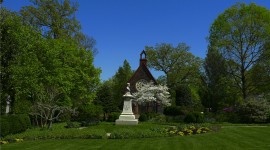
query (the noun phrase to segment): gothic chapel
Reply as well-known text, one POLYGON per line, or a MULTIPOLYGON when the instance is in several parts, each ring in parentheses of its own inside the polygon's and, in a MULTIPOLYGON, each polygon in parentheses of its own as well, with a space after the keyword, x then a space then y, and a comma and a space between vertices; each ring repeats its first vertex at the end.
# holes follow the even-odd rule
MULTIPOLYGON (((137 69, 133 75, 128 81, 129 84, 130 82, 130 89, 131 93, 134 93, 140 90, 143 85, 144 84, 151 81, 155 83, 153 84, 157 84, 157 83, 155 79, 147 67, 147 59, 146 52, 143 50, 140 55, 140 61, 138 69, 137 69)), ((135 101, 133 101, 133 113, 137 115, 142 113, 149 112, 154 112, 159 113, 157 112, 162 112, 161 108, 161 104, 157 102, 151 102, 144 104, 139 104, 135 101)))

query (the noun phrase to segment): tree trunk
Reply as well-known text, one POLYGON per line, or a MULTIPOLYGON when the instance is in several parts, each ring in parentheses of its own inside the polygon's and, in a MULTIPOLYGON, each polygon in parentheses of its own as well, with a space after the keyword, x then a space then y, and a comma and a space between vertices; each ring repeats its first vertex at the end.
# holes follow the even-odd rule
POLYGON ((242 90, 241 88, 242 92, 242 94, 244 101, 246 99, 247 95, 247 89, 246 85, 247 87, 246 83, 246 79, 244 66, 242 66, 241 71, 241 78, 242 90))
POLYGON ((47 129, 51 129, 52 127, 52 120, 49 120, 48 126, 47 129))
POLYGON ((39 126, 38 119, 37 115, 35 115, 36 126, 38 127, 39 126))

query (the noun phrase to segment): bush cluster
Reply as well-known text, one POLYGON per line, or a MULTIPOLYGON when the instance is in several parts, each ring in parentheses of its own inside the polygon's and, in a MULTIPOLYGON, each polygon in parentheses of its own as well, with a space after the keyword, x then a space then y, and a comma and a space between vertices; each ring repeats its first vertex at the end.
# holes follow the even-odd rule
POLYGON ((67 128, 77 128, 81 127, 81 123, 77 122, 73 122, 69 121, 65 123, 67 123, 68 124, 65 126, 63 127, 67 128))
POLYGON ((108 138, 111 139, 126 139, 143 138, 147 138, 158 137, 162 137, 166 136, 163 132, 159 132, 163 130, 161 129, 146 129, 148 130, 144 129, 122 129, 120 130, 116 130, 112 132, 108 138))
POLYGON ((203 123, 204 122, 204 118, 203 114, 202 114, 199 112, 191 112, 193 113, 188 113, 184 119, 184 122, 187 123, 203 123))
POLYGON ((250 97, 246 99, 246 100, 239 104, 233 107, 232 107, 230 111, 226 111, 226 107, 222 112, 219 112, 213 116, 217 122, 221 122, 240 123, 265 123, 270 122, 270 104, 265 98, 251 97, 250 97))
POLYGON ((146 121, 153 119, 156 120, 153 118, 158 118, 160 115, 156 113, 151 112, 148 112, 140 114, 139 119, 139 121, 143 122, 146 121))
POLYGON ((116 121, 119 117, 121 113, 119 112, 111 112, 108 117, 107 121, 110 122, 115 122, 115 119, 116 121))
POLYGON ((84 122, 82 121, 87 122, 93 122, 100 121, 101 119, 100 113, 101 115, 103 112, 102 107, 100 106, 95 105, 91 104, 87 104, 89 105, 83 105, 78 108, 78 112, 79 112, 78 116, 75 118, 74 119, 75 121, 84 122))
POLYGON ((184 119, 185 116, 183 115, 180 115, 176 116, 166 116, 166 122, 169 123, 182 123, 184 119))
POLYGON ((18 133, 25 131, 26 131, 26 129, 30 128, 31 124, 29 116, 25 114, 19 114, 17 115, 2 115, 0 118, 1 123, 0 132, 0 136, 3 137, 9 134, 13 134, 18 133))
POLYGON ((91 126, 98 125, 100 121, 95 118, 90 118, 88 119, 87 119, 83 121, 81 121, 81 125, 82 127, 86 127, 91 126))
POLYGON ((65 128, 65 123, 58 123, 60 124, 55 124, 51 130, 44 129, 38 128, 32 128, 25 132, 17 134, 8 135, 3 139, 6 140, 10 139, 14 139, 33 140, 37 140, 44 139, 42 140, 53 139, 102 139, 104 135, 105 137, 106 132, 102 129, 94 128, 93 130, 93 127, 85 128, 65 128))
POLYGON ((268 121, 270 114, 270 104, 266 99, 262 98, 252 97, 250 97, 246 99, 244 103, 240 104, 236 109, 236 113, 239 117, 237 118, 243 123, 264 123, 268 121))
POLYGON ((181 109, 181 107, 177 106, 170 106, 165 108, 163 113, 165 114, 163 115, 171 116, 175 116, 184 115, 184 114, 181 109))

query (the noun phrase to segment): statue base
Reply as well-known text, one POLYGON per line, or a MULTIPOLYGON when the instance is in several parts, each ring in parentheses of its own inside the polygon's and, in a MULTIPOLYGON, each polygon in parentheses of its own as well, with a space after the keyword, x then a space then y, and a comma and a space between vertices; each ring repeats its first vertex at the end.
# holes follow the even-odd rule
POLYGON ((138 119, 135 119, 135 115, 131 114, 122 114, 118 117, 120 118, 116 120, 115 123, 117 125, 137 125, 138 123, 138 119))
POLYGON ((130 120, 125 120, 117 119, 115 122, 116 125, 138 125, 138 119, 130 120))
POLYGON ((134 97, 129 93, 131 92, 127 92, 124 96, 123 94, 124 99, 124 103, 123 110, 121 114, 117 120, 115 122, 116 125, 137 125, 138 123, 138 119, 135 119, 135 116, 132 111, 132 100, 134 97))

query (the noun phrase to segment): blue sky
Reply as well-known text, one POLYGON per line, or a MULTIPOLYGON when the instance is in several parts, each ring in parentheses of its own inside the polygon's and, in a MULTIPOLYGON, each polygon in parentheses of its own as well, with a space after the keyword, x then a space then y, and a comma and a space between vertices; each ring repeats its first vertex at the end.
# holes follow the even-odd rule
MULTIPOLYGON (((129 62, 133 70, 136 70, 139 64, 139 55, 145 46, 153 46, 158 43, 170 43, 176 46, 179 42, 184 42, 191 47, 190 51, 196 56, 203 58, 205 58, 207 47, 207 38, 210 26, 220 13, 224 12, 225 10, 238 2, 243 2, 248 4, 252 2, 270 9, 270 0, 186 0, 77 0, 80 6, 76 16, 80 22, 84 33, 95 38, 97 42, 96 46, 99 52, 96 56, 94 62, 95 66, 102 69, 101 79, 106 80, 114 75, 125 59, 129 62)), ((15 11, 18 11, 22 7, 30 4, 28 0, 4 0, 3 6, 15 11)), ((150 70, 156 78, 163 73, 154 70, 150 70)))

